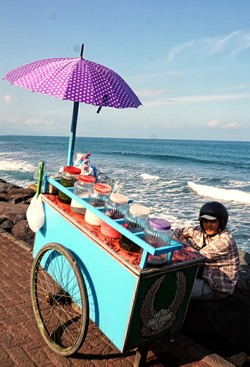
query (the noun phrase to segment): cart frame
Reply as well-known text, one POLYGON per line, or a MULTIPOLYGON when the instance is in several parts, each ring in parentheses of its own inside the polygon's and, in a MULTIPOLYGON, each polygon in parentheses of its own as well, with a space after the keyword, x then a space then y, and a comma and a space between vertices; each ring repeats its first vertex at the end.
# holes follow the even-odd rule
MULTIPOLYGON (((54 348, 50 336, 42 334, 48 345, 56 352, 63 355, 69 355, 75 353, 80 347, 87 333, 88 313, 90 318, 121 352, 137 348, 134 366, 142 366, 146 358, 148 345, 154 340, 167 335, 171 335, 181 329, 185 316, 190 297, 192 287, 199 265, 203 262, 203 258, 195 251, 191 259, 181 262, 172 262, 173 254, 181 250, 182 245, 176 241, 172 241, 171 245, 160 248, 155 248, 143 240, 143 232, 132 233, 122 225, 122 220, 113 220, 103 213, 103 207, 96 208, 89 204, 87 198, 79 198, 73 192, 73 188, 66 188, 61 185, 58 179, 54 179, 46 175, 42 197, 45 215, 45 224, 36 234, 33 254, 35 265, 44 249, 57 250, 61 255, 72 258, 72 264, 77 263, 76 274, 81 273, 80 280, 79 293, 83 295, 78 303, 82 309, 83 303, 86 315, 83 317, 80 336, 69 348, 54 348), (110 247, 107 238, 105 241, 86 225, 82 215, 72 215, 69 210, 65 210, 65 204, 59 205, 54 196, 46 194, 50 185, 82 204, 85 208, 90 210, 102 220, 141 247, 140 259, 137 264, 129 262, 127 258, 110 247), (149 254, 156 255, 167 253, 168 264, 158 268, 147 268, 147 259, 149 254), (83 297, 86 292, 88 297, 83 297)), ((34 291, 35 287, 34 274, 37 270, 37 266, 33 265, 31 277, 32 301, 36 319, 40 328, 44 321, 37 311, 38 300, 34 291)), ((54 305, 57 300, 57 294, 48 297, 47 292, 47 299, 54 305)), ((40 270, 44 271, 43 262, 40 270)))

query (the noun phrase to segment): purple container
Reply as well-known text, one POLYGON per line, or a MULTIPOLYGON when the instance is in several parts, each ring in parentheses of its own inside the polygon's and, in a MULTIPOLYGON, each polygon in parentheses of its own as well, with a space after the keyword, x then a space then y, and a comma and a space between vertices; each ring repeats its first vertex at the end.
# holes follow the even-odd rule
MULTIPOLYGON (((156 248, 167 246, 171 244, 172 235, 171 224, 170 222, 164 219, 160 218, 151 218, 144 231, 144 240, 156 248)), ((149 255, 148 259, 148 263, 152 265, 159 265, 163 264, 167 262, 167 253, 159 255, 149 255)))

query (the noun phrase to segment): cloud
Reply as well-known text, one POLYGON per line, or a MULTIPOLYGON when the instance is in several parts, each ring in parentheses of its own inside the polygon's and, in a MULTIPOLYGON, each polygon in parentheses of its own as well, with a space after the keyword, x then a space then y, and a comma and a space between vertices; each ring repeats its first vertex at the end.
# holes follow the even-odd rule
POLYGON ((44 126, 50 126, 54 125, 54 122, 40 118, 32 118, 25 120, 20 117, 21 116, 13 115, 8 115, 0 113, 0 121, 4 121, 5 123, 6 124, 14 126, 12 125, 14 125, 21 128, 24 128, 24 126, 33 127, 40 126, 41 128, 44 126))
POLYGON ((224 124, 223 123, 222 128, 229 129, 237 129, 242 127, 242 124, 237 122, 232 122, 230 123, 224 124))
POLYGON ((20 118, 16 115, 11 115, 4 113, 0 112, 0 122, 3 122, 8 125, 8 124, 13 125, 11 124, 15 125, 13 124, 19 124, 20 118))
POLYGON ((32 118, 27 120, 23 123, 26 125, 31 126, 35 126, 39 125, 42 126, 44 125, 49 126, 47 125, 52 125, 54 124, 50 121, 36 118, 32 118))
POLYGON ((195 57, 193 56, 199 57, 218 54, 225 52, 231 56, 233 56, 250 48, 250 32, 242 30, 237 30, 227 35, 221 35, 213 37, 205 37, 197 39, 192 40, 172 48, 169 52, 167 56, 167 63, 179 56, 183 57, 187 56, 195 57))
POLYGON ((227 88, 220 89, 215 92, 220 93, 228 91, 232 91, 239 90, 248 89, 250 87, 250 83, 242 83, 237 85, 231 86, 227 88))
POLYGON ((163 89, 155 89, 157 90, 151 89, 144 89, 146 90, 141 90, 136 92, 139 97, 142 98, 152 98, 161 96, 165 94, 167 92, 163 89))
POLYGON ((212 128, 217 126, 221 124, 220 123, 218 120, 212 120, 208 122, 207 125, 209 128, 212 128))
POLYGON ((144 106, 152 107, 161 106, 167 105, 175 103, 176 104, 187 104, 207 102, 213 102, 228 101, 250 99, 250 93, 240 93, 238 94, 234 93, 236 94, 210 95, 205 95, 185 96, 173 97, 161 99, 157 99, 149 101, 144 103, 144 106))
POLYGON ((212 128, 229 129, 238 129, 242 127, 242 124, 237 122, 231 122, 224 124, 222 123, 218 120, 210 120, 207 124, 208 128, 212 128))
POLYGON ((164 128, 167 129, 171 129, 169 130, 173 129, 175 130, 178 129, 182 129, 183 127, 183 125, 178 123, 171 123, 169 122, 165 124, 164 128))
POLYGON ((0 97, 1 100, 5 103, 10 103, 11 101, 11 96, 8 94, 5 95, 0 97))

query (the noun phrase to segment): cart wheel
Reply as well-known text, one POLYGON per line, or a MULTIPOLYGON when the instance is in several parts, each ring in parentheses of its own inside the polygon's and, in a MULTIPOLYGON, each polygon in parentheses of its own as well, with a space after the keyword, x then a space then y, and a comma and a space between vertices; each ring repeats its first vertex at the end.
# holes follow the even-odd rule
POLYGON ((82 345, 87 333, 89 318, 89 306, 87 293, 84 279, 77 263, 70 251, 58 244, 51 243, 44 246, 38 253, 32 265, 31 278, 31 294, 32 304, 37 323, 41 333, 45 341, 53 351, 60 355, 67 356, 71 355, 77 351, 82 345))

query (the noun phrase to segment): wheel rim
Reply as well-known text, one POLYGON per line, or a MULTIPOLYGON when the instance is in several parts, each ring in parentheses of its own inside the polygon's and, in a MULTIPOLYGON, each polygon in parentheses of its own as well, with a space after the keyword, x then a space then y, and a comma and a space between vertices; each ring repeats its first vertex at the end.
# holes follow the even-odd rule
POLYGON ((33 264, 31 278, 32 303, 37 322, 43 337, 52 350, 62 355, 70 355, 80 348, 86 335, 88 326, 88 302, 85 284, 80 270, 75 260, 70 252, 61 246, 56 244, 49 244, 40 250, 33 264))

